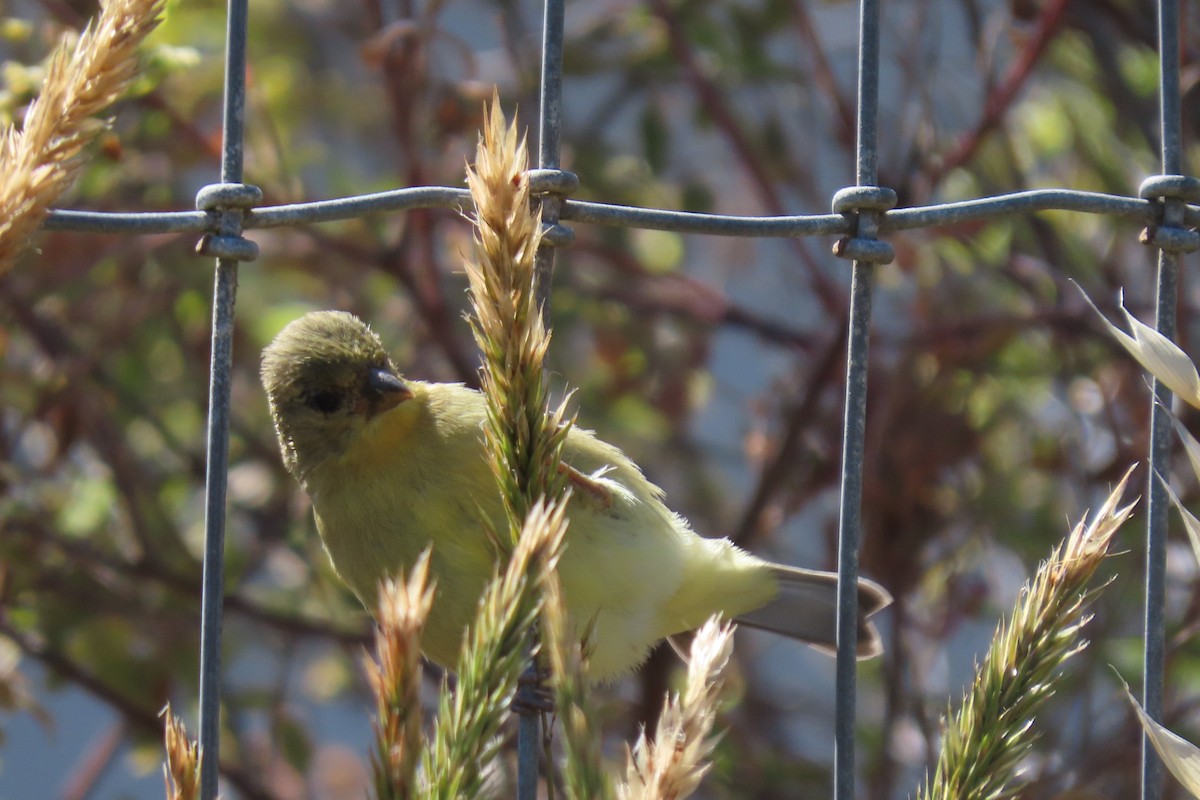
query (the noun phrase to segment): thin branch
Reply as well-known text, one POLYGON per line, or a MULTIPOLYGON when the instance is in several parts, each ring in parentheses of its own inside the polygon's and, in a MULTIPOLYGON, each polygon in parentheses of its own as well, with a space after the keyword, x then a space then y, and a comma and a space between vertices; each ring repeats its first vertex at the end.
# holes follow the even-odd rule
POLYGON ((119 719, 102 734, 91 741, 76 765, 68 774, 59 793, 60 800, 87 800, 113 764, 127 735, 127 726, 124 719, 119 719))
MULTIPOLYGON (((161 735, 162 728, 157 712, 138 700, 128 697, 60 652, 14 628, 0 609, 0 634, 12 640, 21 651, 64 679, 81 688, 119 713, 130 724, 155 737, 161 735)), ((239 792, 241 797, 247 800, 276 800, 250 773, 226 760, 219 765, 221 773, 239 792)))
POLYGON ((936 185, 946 174, 964 165, 972 158, 991 132, 999 126, 1028 80, 1034 67, 1058 32, 1066 9, 1071 0, 1051 0, 1041 11, 1036 29, 1017 60, 1013 62, 1006 77, 986 98, 981 116, 974 128, 962 136, 951 150, 930 167, 928 177, 930 185, 936 185))
POLYGON ((836 135, 838 140, 852 147, 856 137, 856 113, 852 102, 839 88, 836 77, 809 13, 807 3, 803 0, 795 0, 792 5, 793 20, 798 34, 812 62, 812 81, 827 97, 834 110, 836 121, 836 135))
POLYGON ((572 252, 593 254, 622 273, 619 279, 602 286, 568 277, 580 291, 603 300, 619 302, 633 309, 675 315, 709 327, 723 326, 748 332, 767 342, 811 352, 818 344, 816 336, 804 330, 769 318, 731 299, 721 290, 686 274, 653 275, 648 273, 638 261, 624 250, 590 240, 575 242, 572 252))
POLYGON ((784 484, 796 464, 796 452, 802 440, 802 434, 816 417, 815 408, 835 374, 845 348, 846 325, 842 321, 836 328, 837 333, 829 339, 815 363, 805 384, 804 393, 793 406, 788 416, 787 426, 769 463, 761 469, 758 480, 731 538, 738 546, 749 547, 762 532, 761 521, 763 514, 784 484))
MULTIPOLYGON (((757 154, 735 114, 729 107, 721 92, 698 65, 690 42, 683 31, 678 17, 665 0, 651 0, 654 13, 664 22, 671 51, 706 112, 724 135, 751 179, 763 203, 771 215, 783 215, 787 213, 773 178, 757 154)), ((789 238, 789 242, 805 270, 814 291, 828 314, 836 315, 845 304, 845 293, 832 283, 800 238, 789 238)))
MULTIPOLYGON (((133 584, 150 580, 173 592, 198 602, 200 594, 200 582, 198 574, 193 576, 174 571, 159 561, 146 559, 128 561, 117 557, 86 541, 61 536, 29 520, 17 520, 9 519, 6 533, 25 537, 54 547, 62 554, 84 567, 101 567, 120 575, 133 584)), ((366 628, 355 630, 337 627, 334 623, 315 618, 275 610, 261 605, 232 590, 223 597, 223 604, 225 609, 266 625, 286 634, 332 640, 346 646, 361 647, 370 643, 370 635, 366 628)), ((196 618, 198 625, 198 608, 193 608, 196 618)))

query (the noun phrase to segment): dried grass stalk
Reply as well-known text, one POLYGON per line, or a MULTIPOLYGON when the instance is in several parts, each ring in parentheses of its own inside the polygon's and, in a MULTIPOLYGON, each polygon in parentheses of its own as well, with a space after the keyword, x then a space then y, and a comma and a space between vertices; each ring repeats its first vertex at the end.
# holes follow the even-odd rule
MULTIPOLYGON (((484 601, 484 618, 473 628, 459 670, 460 686, 455 706, 439 715, 439 734, 446 729, 456 741, 471 742, 456 755, 435 750, 435 754, 470 770, 496 752, 488 741, 507 712, 517 680, 528 660, 529 645, 541 608, 544 588, 557 563, 566 526, 567 487, 560 456, 571 424, 563 404, 551 410, 543 367, 550 339, 537 298, 536 254, 541 241, 541 215, 533 210, 527 177, 528 157, 525 142, 505 120, 495 93, 477 150, 475 163, 467 169, 467 181, 475 206, 475 256, 466 264, 473 313, 468 321, 483 358, 482 384, 488 412, 484 433, 487 457, 503 498, 508 523, 507 542, 495 531, 488 531, 501 551, 516 545, 503 582, 489 590, 484 601), (533 581, 525 574, 528 563, 537 564, 533 581), (476 700, 464 699, 469 685, 476 700)), ((479 779, 470 773, 456 784, 440 777, 435 794, 439 796, 473 795, 479 779)))
POLYGON ((99 18, 74 41, 63 39, 52 56, 40 97, 28 109, 22 131, 10 127, 0 135, 0 275, 7 272, 43 221, 50 206, 68 189, 81 167, 80 152, 107 124, 96 118, 122 94, 136 74, 136 49, 159 22, 163 0, 111 0, 103 5, 99 18))
POLYGON ((597 732, 589 720, 591 716, 584 675, 586 635, 583 642, 570 640, 561 586, 556 573, 550 573, 546 576, 541 620, 544 652, 553 678, 555 709, 563 734, 563 778, 567 799, 572 800, 606 800, 612 796, 612 787, 605 770, 597 732))
POLYGON ((425 752, 425 773, 428 778, 428 798, 480 797, 487 768, 495 761, 500 749, 499 731, 506 719, 521 675, 527 663, 525 641, 540 611, 545 576, 556 567, 566 526, 563 505, 538 503, 531 509, 516 546, 503 574, 491 582, 481 601, 479 616, 469 629, 457 672, 459 685, 454 693, 443 690, 432 742, 425 752))
POLYGON ((177 718, 168 704, 159 715, 164 718, 164 731, 166 762, 163 769, 167 800, 197 800, 200 796, 200 769, 202 754, 199 745, 189 739, 182 721, 177 718))
POLYGON ((724 671, 731 653, 733 625, 712 618, 697 632, 690 651, 686 687, 681 695, 668 698, 658 722, 653 742, 648 741, 644 731, 627 755, 626 775, 617 790, 618 800, 677 800, 693 793, 709 768, 709 759, 720 737, 711 735, 724 671))
POLYGON ((541 238, 540 214, 532 210, 527 175, 528 160, 525 139, 518 139, 515 125, 507 126, 497 98, 493 97, 474 165, 467 170, 467 180, 476 208, 475 258, 466 264, 473 310, 469 323, 484 359, 482 382, 489 414, 485 434, 490 463, 500 485, 510 523, 510 541, 514 540, 530 508, 540 498, 561 497, 567 481, 559 468, 561 452, 571 421, 567 418, 564 404, 551 411, 544 375, 544 359, 550 340, 537 299, 535 257, 541 238))
POLYGON ((416 560, 407 580, 384 580, 379 593, 375 642, 375 658, 363 657, 369 685, 376 700, 376 719, 374 723, 376 750, 371 756, 376 800, 405 800, 415 796, 416 772, 423 744, 420 696, 421 678, 421 638, 434 596, 434 588, 429 581, 429 549, 416 560))

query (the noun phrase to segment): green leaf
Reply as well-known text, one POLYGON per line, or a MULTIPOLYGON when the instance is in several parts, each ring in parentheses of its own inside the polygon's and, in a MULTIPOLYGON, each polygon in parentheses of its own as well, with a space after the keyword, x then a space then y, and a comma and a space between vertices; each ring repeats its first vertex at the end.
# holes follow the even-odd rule
POLYGON ((272 723, 272 732, 273 740, 286 761, 300 772, 304 772, 308 768, 314 748, 308 732, 304 725, 285 712, 281 711, 273 716, 272 723))
POLYGON ((640 126, 646 160, 654 172, 660 172, 665 169, 671 144, 670 130, 663 119, 658 106, 652 104, 647 106, 640 119, 640 126))

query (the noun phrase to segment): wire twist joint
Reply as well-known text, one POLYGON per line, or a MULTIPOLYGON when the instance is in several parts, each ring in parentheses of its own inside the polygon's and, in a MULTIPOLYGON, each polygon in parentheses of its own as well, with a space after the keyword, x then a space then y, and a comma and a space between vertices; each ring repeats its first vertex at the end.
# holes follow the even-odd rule
POLYGON ((531 193, 542 202, 544 225, 542 243, 556 248, 570 245, 575 238, 573 229, 561 223, 558 218, 563 204, 568 196, 578 189, 580 182, 578 176, 571 172, 557 169, 531 169, 527 173, 531 193))
POLYGON ((1140 232, 1139 241, 1170 253, 1189 253, 1200 249, 1200 232, 1185 226, 1186 204, 1200 202, 1200 179, 1182 175, 1157 175, 1145 179, 1139 188, 1139 197, 1154 202, 1157 207, 1157 219, 1140 232))
POLYGON ((891 244, 877 238, 880 221, 886 212, 896 207, 898 199, 894 190, 885 187, 871 186, 856 186, 842 189, 835 193, 832 202, 833 212, 845 215, 850 224, 850 235, 840 239, 833 245, 833 254, 839 257, 870 264, 886 264, 894 261, 895 253, 891 244))
POLYGON ((205 186, 196 194, 196 209, 209 213, 214 219, 214 227, 218 230, 203 235, 195 248, 198 254, 236 261, 253 261, 258 257, 259 251, 258 245, 242 236, 243 216, 263 201, 263 193, 257 186, 239 183, 219 183, 205 186))

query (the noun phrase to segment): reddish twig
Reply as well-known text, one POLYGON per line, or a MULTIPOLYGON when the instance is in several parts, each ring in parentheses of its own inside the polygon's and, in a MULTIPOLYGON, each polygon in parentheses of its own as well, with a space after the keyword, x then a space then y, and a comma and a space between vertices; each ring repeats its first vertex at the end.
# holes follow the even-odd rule
POLYGON ((812 61, 812 78, 814 85, 826 95, 835 112, 837 136, 838 140, 849 147, 853 147, 856 139, 856 112, 853 104, 840 90, 834 73, 811 18, 806 3, 796 2, 792 5, 794 22, 800 38, 807 48, 807 52, 812 61))
POLYGON ((60 800, 85 800, 92 795, 97 785, 111 766, 125 741, 127 729, 124 719, 118 719, 104 734, 92 740, 74 769, 68 774, 59 793, 60 800))
MULTIPOLYGON (((38 661, 45 667, 117 711, 126 722, 153 736, 161 735, 162 727, 157 711, 139 701, 125 695, 60 652, 13 627, 4 614, 0 612, 0 633, 13 641, 25 655, 38 661)), ((221 774, 239 791, 239 796, 251 800, 274 800, 273 795, 259 784, 258 780, 246 770, 224 761, 220 766, 221 774)))
POLYGON ((768 342, 811 352, 819 343, 815 335, 806 331, 766 317, 732 300, 719 289, 683 273, 656 275, 649 273, 638 260, 622 249, 589 239, 575 242, 571 252, 591 254, 623 273, 622 279, 599 287, 577 281, 575 285, 579 290, 592 296, 621 303, 632 309, 677 315, 708 326, 725 326, 749 332, 768 342), (624 276, 634 277, 633 283, 624 276))
MULTIPOLYGON (((678 18, 665 0, 652 0, 653 10, 665 24, 672 53, 705 110, 725 136, 751 180, 768 212, 773 215, 783 215, 787 213, 772 176, 759 158, 736 116, 725 101, 721 92, 698 65, 691 44, 682 30, 678 18)), ((790 238, 790 242, 806 272, 816 295, 829 315, 838 315, 845 304, 845 295, 822 270, 800 238, 790 238)))
POLYGON ((795 466, 796 453, 802 440, 802 433, 816 418, 815 409, 829 382, 835 375, 845 348, 846 320, 838 321, 836 334, 829 339, 812 369, 803 394, 793 406, 788 416, 787 426, 772 457, 759 473, 758 481, 731 538, 739 546, 750 547, 754 539, 762 533, 761 520, 765 511, 795 466))
POLYGON ((930 167, 929 174, 930 185, 934 185, 949 172, 963 165, 971 159, 990 133, 998 127, 1029 78, 1034 67, 1059 30, 1064 13, 1071 0, 1051 0, 1041 11, 1035 31, 1003 80, 990 92, 985 100, 982 113, 974 128, 963 135, 951 150, 930 167))

